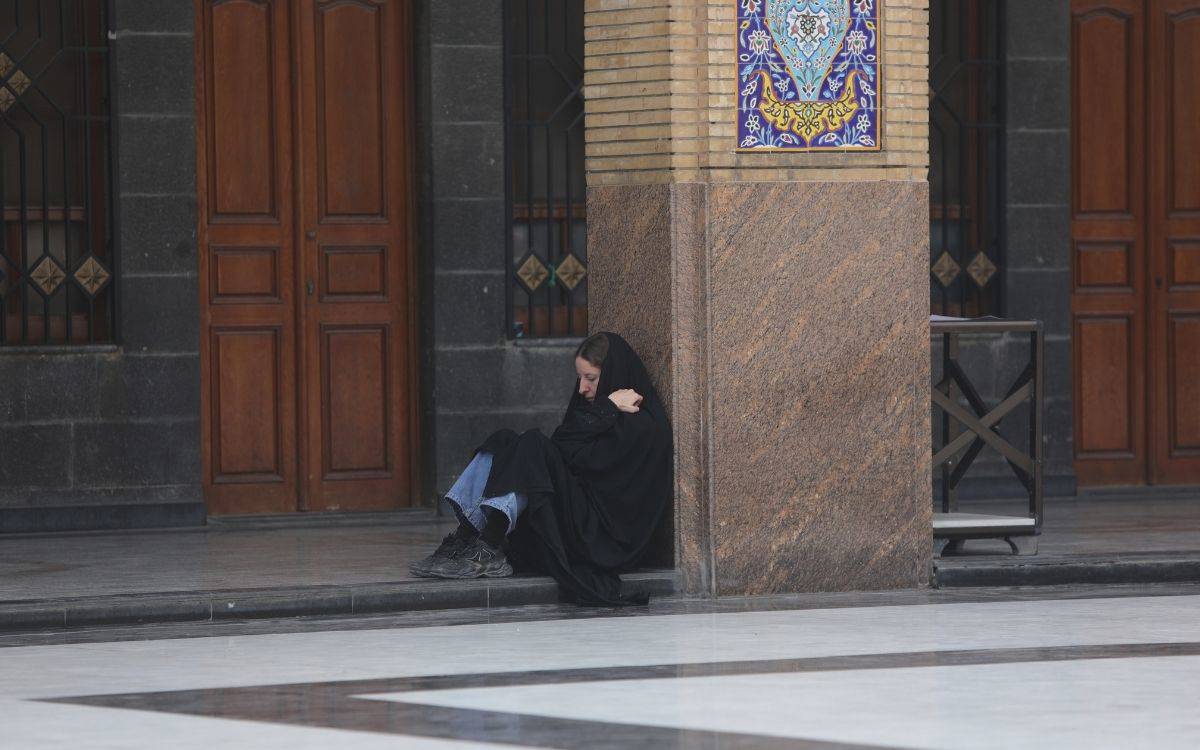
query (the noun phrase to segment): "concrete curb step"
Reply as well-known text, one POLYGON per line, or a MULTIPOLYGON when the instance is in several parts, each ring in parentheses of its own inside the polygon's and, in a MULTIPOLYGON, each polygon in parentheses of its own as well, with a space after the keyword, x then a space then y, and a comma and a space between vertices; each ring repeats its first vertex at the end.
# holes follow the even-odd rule
MULTIPOLYGON (((542 577, 518 577, 505 579, 454 581, 433 580, 386 583, 214 591, 170 592, 61 599, 0 602, 0 632, 17 632, 46 629, 160 622, 195 622, 288 617, 398 613, 407 611, 549 604, 559 602, 559 590, 553 579, 542 577)), ((623 576, 628 591, 659 597, 670 596, 677 592, 678 574, 673 570, 643 571, 623 576)))
POLYGON ((979 560, 947 558, 934 561, 934 588, 1061 585, 1082 584, 1123 584, 1200 582, 1200 553, 1160 553, 1162 554, 1071 556, 1037 557, 979 560))

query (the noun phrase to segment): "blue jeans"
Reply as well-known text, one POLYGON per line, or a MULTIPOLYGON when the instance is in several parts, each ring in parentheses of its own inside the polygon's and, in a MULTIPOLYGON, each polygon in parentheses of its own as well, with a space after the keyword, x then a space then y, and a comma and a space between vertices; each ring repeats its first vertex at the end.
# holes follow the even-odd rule
POLYGON ((523 494, 514 492, 498 497, 484 498, 483 494, 490 472, 492 461, 492 454, 480 452, 476 455, 445 496, 476 529, 482 531, 486 522, 483 507, 489 507, 503 512, 509 521, 507 534, 516 527, 517 519, 529 503, 523 494))

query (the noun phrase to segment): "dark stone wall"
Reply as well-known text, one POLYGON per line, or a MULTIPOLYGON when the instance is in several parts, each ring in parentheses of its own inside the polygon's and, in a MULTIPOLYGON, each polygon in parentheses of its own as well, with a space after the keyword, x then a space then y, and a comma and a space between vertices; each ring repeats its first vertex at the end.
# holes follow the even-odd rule
POLYGON ((117 170, 116 207, 120 264, 119 313, 121 340, 115 348, 0 351, 0 531, 152 526, 203 523, 204 513, 200 488, 199 431, 198 277, 195 243, 195 143, 192 3, 178 0, 116 0, 112 25, 115 36, 111 41, 115 106, 112 111, 117 170))
POLYGON ((1069 3, 1038 0, 1008 0, 1008 241, 1006 275, 1009 317, 1039 318, 1045 325, 1045 421, 1044 472, 1055 482, 1052 488, 1073 495, 1072 366, 1070 319, 1070 251, 1069 230, 1070 176, 1070 36, 1069 3))
MULTIPOLYGON (((1045 391, 1043 457, 1047 494, 1075 494, 1073 466, 1069 214, 1070 188, 1070 46, 1069 3, 1040 0, 1007 0, 1007 241, 1005 273, 1008 318, 1040 318, 1045 330, 1045 391)), ((1001 339, 962 340, 962 356, 989 403, 997 403, 1027 360, 1027 339, 1014 336, 1001 339)), ((1024 491, 996 452, 988 448, 980 457, 963 486, 962 497, 1017 494, 1024 491)), ((1023 448, 1027 425, 1023 414, 1005 420, 1000 431, 1023 448)), ((935 347, 934 374, 938 377, 940 349, 935 347)))
MULTIPOLYGON (((118 155, 116 209, 119 227, 121 341, 114 347, 0 353, 0 531, 135 527, 203 523, 205 516, 200 483, 199 314, 196 221, 193 3, 188 0, 116 0, 113 19, 114 140, 118 155)), ((502 0, 419 0, 416 9, 416 72, 422 388, 423 504, 428 505, 455 480, 477 443, 500 427, 553 429, 560 417, 573 381, 572 351, 578 340, 512 343, 505 338, 505 260, 502 0)))
POLYGON ((431 502, 449 487, 472 455, 473 450, 490 432, 503 427, 552 429, 560 419, 575 376, 571 355, 578 340, 512 343, 505 337, 505 206, 502 0, 422 0, 418 12, 419 35, 418 128, 419 158, 422 164, 421 223, 424 353, 426 481, 427 502, 431 502))

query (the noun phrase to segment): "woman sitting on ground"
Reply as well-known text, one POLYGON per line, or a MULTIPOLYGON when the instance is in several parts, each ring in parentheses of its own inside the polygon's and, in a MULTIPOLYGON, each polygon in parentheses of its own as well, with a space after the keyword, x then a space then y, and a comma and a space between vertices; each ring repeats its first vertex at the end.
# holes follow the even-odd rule
POLYGON ((628 604, 646 600, 622 595, 618 573, 633 568, 643 553, 673 493, 672 436, 669 420, 641 360, 624 339, 613 333, 598 333, 586 339, 575 352, 577 382, 563 421, 550 439, 536 429, 520 434, 505 429, 489 436, 446 496, 460 523, 432 555, 412 566, 413 575, 443 578, 505 577, 513 574, 510 557, 519 570, 553 575, 570 599, 584 604, 628 604))

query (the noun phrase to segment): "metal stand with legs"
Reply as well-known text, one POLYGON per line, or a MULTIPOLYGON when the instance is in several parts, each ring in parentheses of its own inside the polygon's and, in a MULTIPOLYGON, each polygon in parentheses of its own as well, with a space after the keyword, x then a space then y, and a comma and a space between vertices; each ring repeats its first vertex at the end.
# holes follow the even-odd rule
POLYGON ((933 444, 932 467, 941 473, 941 509, 934 514, 934 556, 961 551, 964 540, 975 538, 1003 538, 1015 554, 1036 554, 1042 519, 1043 482, 1042 471, 1043 337, 1041 321, 1017 321, 997 319, 931 320, 931 334, 943 337, 942 378, 932 389, 932 401, 941 418, 941 445, 933 444), (1012 384, 999 404, 988 408, 959 362, 959 335, 964 334, 1002 334, 1023 333, 1028 335, 1030 351, 1029 362, 1012 384), (957 486, 986 445, 1000 453, 1028 493, 1028 513, 1022 516, 996 515, 958 512, 957 486), (1028 452, 1022 451, 1001 435, 997 429, 1002 419, 1024 404, 1029 406, 1028 452))

